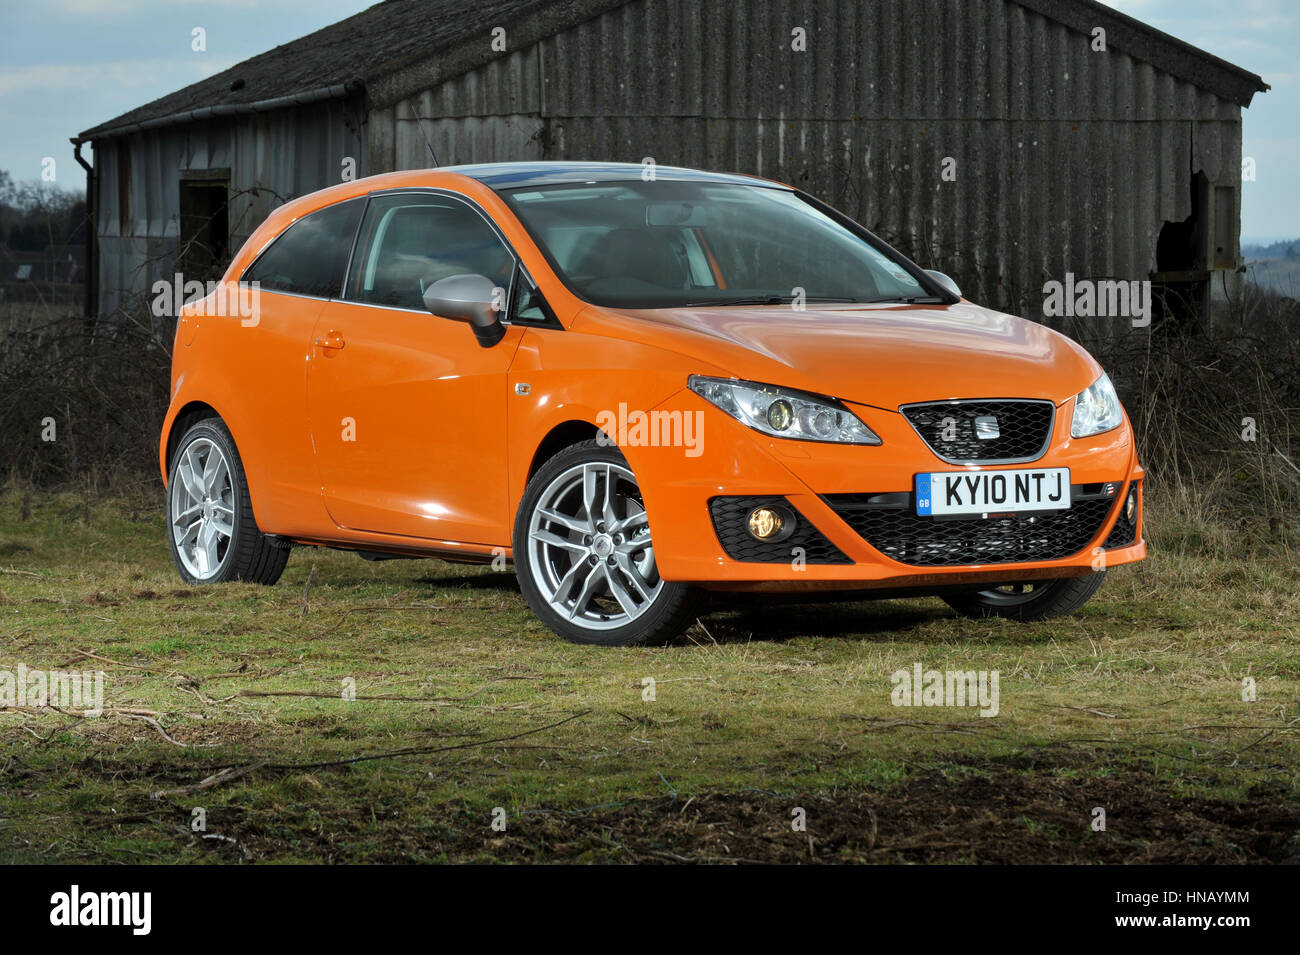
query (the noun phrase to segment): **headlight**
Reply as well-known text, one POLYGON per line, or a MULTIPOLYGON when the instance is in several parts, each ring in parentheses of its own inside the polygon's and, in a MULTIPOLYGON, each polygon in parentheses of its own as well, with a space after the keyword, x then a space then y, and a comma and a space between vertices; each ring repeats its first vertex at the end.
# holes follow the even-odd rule
POLYGON ((881 439, 844 406, 832 399, 774 386, 729 379, 712 378, 694 375, 688 381, 690 389, 744 424, 770 436, 815 441, 867 445, 881 445, 881 439))
POLYGON ((1123 417, 1121 405, 1112 383, 1105 373, 1088 388, 1075 397, 1071 434, 1073 438, 1081 438, 1112 430, 1121 424, 1123 417))

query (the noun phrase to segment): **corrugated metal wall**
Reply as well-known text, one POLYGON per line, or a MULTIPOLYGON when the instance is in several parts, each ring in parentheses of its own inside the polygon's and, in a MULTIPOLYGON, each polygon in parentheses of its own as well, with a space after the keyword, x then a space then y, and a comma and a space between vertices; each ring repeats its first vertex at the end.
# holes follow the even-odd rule
POLYGON ((423 168, 433 165, 429 150, 431 145, 441 165, 543 158, 543 110, 537 46, 514 52, 427 92, 369 112, 369 143, 368 172, 423 168))
POLYGON ((101 312, 112 311, 114 289, 146 289, 152 276, 172 274, 166 257, 177 241, 178 176, 183 169, 231 167, 233 243, 239 243, 276 202, 339 181, 342 157, 356 156, 360 174, 430 166, 427 136, 442 164, 545 158, 642 161, 753 173, 791 182, 835 204, 921 261, 954 274, 974 300, 1030 314, 1046 280, 1064 277, 1145 279, 1154 268, 1159 228, 1191 214, 1192 173, 1200 169, 1215 184, 1234 187, 1232 235, 1239 234, 1240 108, 1120 52, 1093 53, 1089 38, 1007 0, 734 0, 704 4, 686 0, 638 0, 490 63, 418 96, 371 107, 360 130, 357 105, 338 101, 139 134, 100 146, 101 312), (131 149, 131 223, 117 223, 118 150, 131 149), (791 50, 793 28, 806 29, 807 52, 791 50), (955 160, 956 181, 941 179, 944 158, 955 160))
POLYGON ((97 211, 100 271, 99 314, 112 315, 122 303, 147 295, 155 280, 173 278, 180 232, 180 181, 191 172, 228 169, 230 176, 229 226, 231 249, 236 249, 272 210, 284 201, 341 180, 344 157, 354 159, 358 176, 365 173, 364 132, 359 104, 336 100, 268 112, 151 129, 96 143, 95 163, 99 186, 97 211), (127 196, 124 204, 120 185, 126 185, 127 196), (129 212, 126 222, 120 221, 123 208, 129 212))
MULTIPOLYGON (((1042 283, 1072 270, 1079 277, 1145 279, 1153 269, 1160 226, 1191 214, 1191 173, 1202 169, 1214 184, 1239 184, 1241 133, 1239 108, 1118 51, 1092 52, 1090 38, 1006 0, 750 0, 703 4, 681 0, 640 0, 494 62, 438 89, 370 113, 371 171, 428 166, 428 153, 413 118, 420 115, 443 163, 543 158, 641 161, 752 173, 792 182, 835 204, 928 265, 952 272, 977 301, 1020 309, 1040 300, 1042 283), (791 51, 792 29, 807 32, 807 52, 791 51), (956 182, 939 175, 946 156, 956 161, 956 182)), ((1232 232, 1239 233, 1239 189, 1232 232)))

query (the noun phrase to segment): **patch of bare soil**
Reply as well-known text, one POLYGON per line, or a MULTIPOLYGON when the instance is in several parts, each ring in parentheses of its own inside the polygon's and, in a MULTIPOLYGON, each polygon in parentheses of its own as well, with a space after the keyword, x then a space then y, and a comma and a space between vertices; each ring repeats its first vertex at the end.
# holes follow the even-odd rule
MULTIPOLYGON (((492 831, 490 806, 462 801, 437 807, 385 805, 366 799, 331 800, 330 789, 344 780, 305 774, 282 781, 275 808, 228 805, 213 809, 209 827, 223 838, 203 841, 180 828, 181 837, 217 862, 270 862, 281 860, 399 864, 414 861, 489 863, 818 864, 850 863, 1071 864, 1300 864, 1300 805, 1284 786, 1257 787, 1240 802, 1185 795, 1142 767, 1050 764, 1031 758, 925 771, 888 788, 787 796, 759 790, 645 798, 596 807, 536 806, 505 818, 505 832, 492 831), (1094 809, 1105 809, 1105 831, 1093 829, 1094 809), (802 810, 803 828, 795 828, 796 809, 802 810)), ((163 800, 163 806, 143 796, 85 823, 118 831, 137 814, 156 837, 162 818, 186 817, 197 796, 163 800)), ((12 784, 22 785, 30 772, 18 760, 9 770, 12 784)))
POLYGON ((1287 802, 1280 792, 1256 793, 1243 803, 1179 796, 1159 787, 1144 773, 1132 772, 1099 779, 1036 775, 1004 770, 946 779, 938 772, 882 792, 842 792, 828 795, 785 797, 759 792, 717 793, 686 800, 645 800, 587 812, 557 810, 510 820, 506 833, 485 836, 482 831, 447 849, 452 859, 544 862, 593 860, 651 863, 913 863, 1300 864, 1300 806, 1287 802), (1106 809, 1106 831, 1092 830, 1094 806, 1106 809), (794 808, 806 812, 806 831, 793 830, 794 808))

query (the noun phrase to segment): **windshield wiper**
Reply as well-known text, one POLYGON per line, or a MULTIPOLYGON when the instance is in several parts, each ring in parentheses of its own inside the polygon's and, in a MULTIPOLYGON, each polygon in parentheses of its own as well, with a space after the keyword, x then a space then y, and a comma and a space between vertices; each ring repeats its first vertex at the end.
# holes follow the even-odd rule
POLYGON ((907 305, 921 303, 943 303, 945 300, 935 296, 914 296, 912 297, 884 297, 865 301, 864 304, 875 304, 894 303, 907 305))
MULTIPOLYGON (((790 304, 795 300, 793 295, 778 295, 772 294, 728 299, 708 300, 688 303, 682 307, 717 307, 759 305, 773 305, 790 304)), ((818 303, 843 303, 858 304, 859 300, 848 298, 820 296, 805 296, 802 301, 818 303)))

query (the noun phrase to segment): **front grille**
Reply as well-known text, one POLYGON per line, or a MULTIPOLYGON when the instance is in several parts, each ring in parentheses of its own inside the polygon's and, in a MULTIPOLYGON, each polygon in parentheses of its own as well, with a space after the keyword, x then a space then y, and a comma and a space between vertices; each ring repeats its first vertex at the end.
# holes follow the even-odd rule
MULTIPOLYGON (((1114 525, 1104 544, 1105 549, 1114 549, 1129 546, 1135 542, 1137 531, 1136 510, 1132 519, 1127 518, 1125 509, 1121 503, 1118 516, 1114 525)), ((1127 498, 1127 490, 1120 500, 1124 502, 1127 498)), ((1140 483, 1133 486, 1140 490, 1140 483)))
POLYGON ((1018 463, 1036 460, 1045 453, 1050 440, 1056 407, 1049 401, 1033 400, 991 399, 925 403, 904 406, 899 410, 936 455, 946 462, 957 464, 978 463, 1018 463), (979 437, 977 419, 981 419, 987 436, 996 428, 997 437, 979 437))
POLYGON ((801 554, 806 564, 845 564, 853 562, 832 543, 805 517, 783 497, 748 496, 744 497, 716 497, 709 502, 712 519, 719 540, 728 556, 736 561, 788 564, 801 554), (748 531, 748 518, 753 509, 763 506, 778 505, 794 514, 797 523, 793 535, 776 543, 756 540, 748 531))
POLYGON ((1014 563, 1060 559, 1080 553, 1099 534, 1115 498, 1100 496, 1085 496, 1077 489, 1070 510, 989 518, 937 518, 915 514, 914 494, 906 493, 883 495, 853 494, 828 495, 824 499, 866 542, 889 558, 912 566, 941 566, 1014 563))

